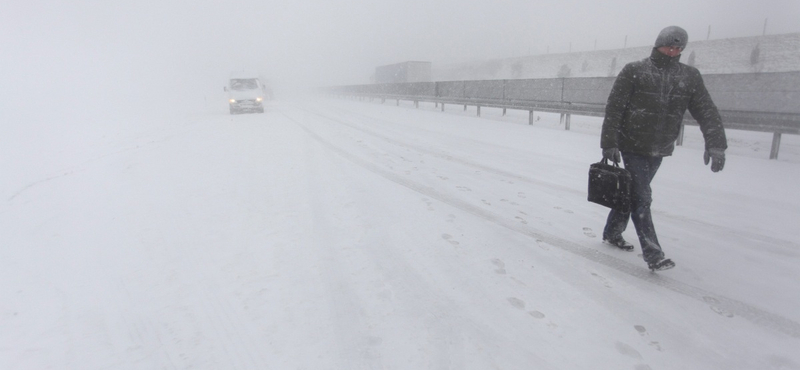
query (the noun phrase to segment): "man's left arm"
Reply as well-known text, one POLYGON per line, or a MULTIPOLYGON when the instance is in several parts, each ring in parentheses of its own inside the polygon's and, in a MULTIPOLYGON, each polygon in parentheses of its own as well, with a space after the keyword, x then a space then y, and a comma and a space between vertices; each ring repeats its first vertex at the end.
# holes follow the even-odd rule
POLYGON ((725 157, 724 153, 727 148, 727 140, 721 117, 705 86, 701 75, 698 72, 696 76, 697 82, 696 86, 688 107, 689 111, 693 118, 698 122, 705 141, 705 147, 704 160, 707 165, 711 159, 712 163, 711 168, 713 172, 717 172, 723 169, 725 161, 725 157))

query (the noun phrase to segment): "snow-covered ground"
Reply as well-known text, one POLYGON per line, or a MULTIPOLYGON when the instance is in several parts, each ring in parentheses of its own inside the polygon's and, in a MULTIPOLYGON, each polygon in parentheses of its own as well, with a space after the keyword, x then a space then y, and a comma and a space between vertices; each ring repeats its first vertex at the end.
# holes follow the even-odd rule
MULTIPOLYGON (((327 100, 275 101, 264 114, 229 116, 223 102, 189 117, 111 118, 102 122, 69 121, 5 125, 0 130, 0 369, 748 369, 800 369, 800 323, 800 137, 784 134, 779 160, 767 160, 772 135, 729 130, 730 147, 725 171, 714 174, 702 162, 702 141, 697 127, 687 127, 686 144, 665 160, 654 182, 654 218, 666 255, 678 263, 675 269, 655 274, 647 270, 638 250, 628 254, 600 243, 606 209, 585 201, 588 166, 599 159, 599 119, 574 117, 570 132, 559 125, 557 115, 544 114, 530 127, 525 112, 482 109, 483 119, 452 105, 444 114, 434 107, 327 100)), ((636 242, 632 224, 624 236, 636 242)))

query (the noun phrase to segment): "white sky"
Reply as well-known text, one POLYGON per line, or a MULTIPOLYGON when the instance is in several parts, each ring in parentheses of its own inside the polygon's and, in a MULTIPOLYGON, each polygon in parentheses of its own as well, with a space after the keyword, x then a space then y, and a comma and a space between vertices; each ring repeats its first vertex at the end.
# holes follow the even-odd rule
MULTIPOLYGON (((634 0, 580 1, 573 0, 543 1, 502 0, 496 1, 417 0, 395 1, 353 0, 327 1, 212 0, 38 1, 8 0, 0 3, 0 82, 3 86, 58 87, 72 95, 89 91, 106 91, 95 99, 108 99, 108 90, 127 85, 119 94, 172 88, 179 95, 191 96, 198 89, 220 89, 230 69, 258 69, 281 84, 318 85, 367 83, 376 66, 410 60, 423 60, 444 64, 462 61, 569 51, 593 50, 595 41, 598 49, 621 48, 627 35, 629 47, 652 44, 660 28, 673 24, 687 28, 691 40, 705 39, 710 25, 712 38, 760 35, 765 19, 769 19, 767 33, 800 32, 800 2, 796 0, 743 1, 739 0, 681 0, 653 2, 634 0)), ((0 98, 25 95, 18 91, 0 93, 0 98)))

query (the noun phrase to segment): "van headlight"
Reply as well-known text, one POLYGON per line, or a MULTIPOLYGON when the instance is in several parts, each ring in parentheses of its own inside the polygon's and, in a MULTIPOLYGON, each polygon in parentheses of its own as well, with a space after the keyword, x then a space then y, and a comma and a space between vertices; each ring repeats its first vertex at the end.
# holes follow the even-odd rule
POLYGON ((229 99, 229 102, 232 103, 236 103, 236 100, 234 99, 229 99))
POLYGON ((263 98, 261 97, 257 97, 256 100, 258 102, 262 102, 263 98))

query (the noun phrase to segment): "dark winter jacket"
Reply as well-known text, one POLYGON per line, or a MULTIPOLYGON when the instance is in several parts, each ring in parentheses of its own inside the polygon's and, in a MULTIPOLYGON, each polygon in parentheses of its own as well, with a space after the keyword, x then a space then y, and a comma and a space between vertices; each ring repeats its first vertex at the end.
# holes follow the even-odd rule
POLYGON ((719 113, 711 98, 697 69, 679 62, 680 55, 671 58, 654 48, 649 58, 627 64, 621 71, 614 84, 608 99, 601 137, 601 148, 617 148, 623 152, 652 156, 668 156, 673 153, 675 141, 678 137, 682 121, 687 108, 692 116, 699 124, 705 140, 706 149, 714 148, 727 149, 727 141, 719 113))

